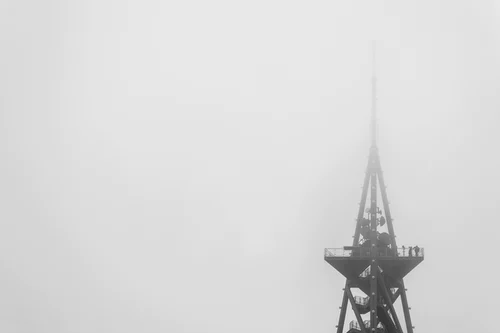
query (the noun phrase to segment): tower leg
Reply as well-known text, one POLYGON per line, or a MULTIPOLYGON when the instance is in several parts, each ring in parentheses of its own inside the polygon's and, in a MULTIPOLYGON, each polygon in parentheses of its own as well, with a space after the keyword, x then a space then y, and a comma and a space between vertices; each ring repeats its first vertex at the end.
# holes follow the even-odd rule
POLYGON ((371 261, 370 266, 370 333, 375 333, 378 324, 377 309, 378 301, 377 280, 379 268, 377 256, 378 256, 377 241, 377 170, 376 147, 372 147, 370 162, 371 180, 370 182, 371 186, 370 203, 371 201, 370 212, 371 217, 370 226, 371 261))
POLYGON ((401 288, 400 286, 401 293, 401 297, 404 314, 408 333, 413 333, 413 329, 410 312, 409 311, 408 302, 405 288, 403 279, 402 281, 401 279, 401 288))
POLYGON ((346 313, 347 309, 347 304, 348 298, 347 294, 348 284, 349 281, 347 279, 345 286, 343 298, 342 302, 340 315, 337 327, 337 333, 342 333, 343 331, 345 320, 346 313))
POLYGON ((378 168, 378 180, 380 185, 380 189, 383 205, 387 223, 388 230, 391 237, 391 244, 392 250, 397 252, 397 246, 395 238, 394 228, 393 227, 392 218, 389 206, 389 203, 386 190, 386 186, 384 180, 383 175, 380 164, 380 163, 379 159, 377 162, 379 167, 378 168))
POLYGON ((363 187, 361 199, 359 206, 359 207, 356 226, 354 238, 353 242, 353 246, 357 246, 359 244, 360 232, 360 223, 362 219, 364 214, 369 185, 370 179, 370 174, 367 170, 366 172, 363 187))
POLYGON ((377 311, 378 300, 377 283, 377 277, 378 265, 376 260, 372 258, 372 262, 370 276, 370 323, 371 333, 373 333, 376 328, 378 324, 377 311))
POLYGON ((384 297, 386 303, 389 307, 390 310, 397 329, 401 333, 403 333, 401 325, 398 317, 392 302, 392 300, 387 289, 382 275, 380 273, 379 276, 379 281, 383 297, 384 297))

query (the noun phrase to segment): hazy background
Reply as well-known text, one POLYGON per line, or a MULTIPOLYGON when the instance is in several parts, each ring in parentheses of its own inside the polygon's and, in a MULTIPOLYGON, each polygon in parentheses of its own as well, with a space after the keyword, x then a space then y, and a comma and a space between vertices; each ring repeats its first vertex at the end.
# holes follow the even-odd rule
POLYGON ((371 40, 378 40, 379 106, 379 146, 399 244, 424 246, 427 260, 405 279, 416 332, 498 332, 498 265, 500 137, 500 2, 491 1, 233 1, 153 1, 149 0, 0 1, 1 172, 0 177, 0 331, 9 333, 168 332, 176 333, 335 332, 345 279, 323 260, 323 248, 350 245, 369 147, 371 40))

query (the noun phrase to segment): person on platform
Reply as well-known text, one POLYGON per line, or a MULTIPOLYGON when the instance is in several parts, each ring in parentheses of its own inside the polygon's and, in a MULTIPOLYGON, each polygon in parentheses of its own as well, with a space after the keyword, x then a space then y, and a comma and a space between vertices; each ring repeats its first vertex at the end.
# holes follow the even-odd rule
POLYGON ((412 254, 413 247, 411 245, 409 248, 409 257, 410 257, 414 256, 412 254))
POLYGON ((419 255, 419 251, 420 249, 417 244, 414 248, 415 250, 415 256, 418 257, 419 255))
POLYGON ((403 256, 406 256, 405 252, 406 248, 404 245, 402 246, 403 256))

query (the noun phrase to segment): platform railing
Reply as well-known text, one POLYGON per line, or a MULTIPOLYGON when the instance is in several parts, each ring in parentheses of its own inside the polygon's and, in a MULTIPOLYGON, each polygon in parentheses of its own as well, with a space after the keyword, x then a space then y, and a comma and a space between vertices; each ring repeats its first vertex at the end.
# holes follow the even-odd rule
POLYGON ((361 278, 365 278, 369 276, 371 272, 371 266, 368 266, 360 275, 361 278))
POLYGON ((358 296, 354 296, 354 299, 355 303, 363 306, 367 305, 369 301, 369 297, 368 296, 364 297, 358 296))
MULTIPOLYGON (((361 329, 359 323, 355 320, 354 320, 350 322, 349 327, 351 329, 356 329, 361 331, 361 329)), ((370 324, 371 324, 369 320, 365 320, 363 323, 365 327, 366 328, 370 328, 370 324)), ((377 326, 377 328, 385 331, 383 324, 379 322, 379 323, 377 326)))
MULTIPOLYGON (((339 248, 325 248, 325 257, 371 257, 371 253, 370 248, 364 247, 360 247, 354 248, 350 247, 349 249, 339 248)), ((389 248, 381 249, 378 250, 378 257, 403 257, 408 258, 413 257, 424 258, 424 248, 418 248, 417 252, 415 248, 410 249, 407 247, 402 247, 398 248, 396 252, 389 248)))
MULTIPOLYGON (((371 271, 371 266, 369 266, 361 273, 360 273, 359 277, 364 278, 368 277, 370 275, 371 271)), ((383 273, 383 269, 380 267, 379 266, 379 270, 382 274, 383 273)))
POLYGON ((350 322, 349 327, 350 329, 354 329, 361 330, 359 323, 356 321, 354 320, 350 322))

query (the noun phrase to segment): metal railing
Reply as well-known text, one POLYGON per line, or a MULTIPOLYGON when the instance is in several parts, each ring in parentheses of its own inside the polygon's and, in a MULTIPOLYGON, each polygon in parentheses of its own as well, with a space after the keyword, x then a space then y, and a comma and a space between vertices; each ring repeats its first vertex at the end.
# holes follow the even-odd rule
POLYGON ((364 278, 368 277, 369 276, 371 271, 371 267, 369 265, 359 276, 359 277, 364 278))
MULTIPOLYGON (((359 323, 355 320, 354 320, 350 322, 349 327, 350 329, 354 329, 361 330, 359 323)), ((370 328, 370 322, 369 320, 365 320, 363 323, 365 327, 366 328, 370 328)), ((378 329, 384 329, 384 327, 382 323, 380 321, 379 324, 377 326, 378 329)))
MULTIPOLYGON (((371 253, 370 248, 366 247, 358 247, 353 249, 335 248, 325 248, 325 257, 371 257, 371 253)), ((413 257, 424 258, 424 248, 418 248, 418 252, 415 248, 409 249, 411 248, 402 247, 397 249, 397 251, 393 251, 392 249, 388 248, 378 249, 377 255, 380 257, 413 257)))
POLYGON ((369 301, 369 297, 368 296, 364 297, 358 296, 354 296, 354 299, 355 303, 363 306, 367 305, 369 301))
MULTIPOLYGON (((360 273, 359 277, 364 278, 368 277, 370 275, 371 271, 371 266, 369 266, 361 273, 360 273)), ((383 270, 381 267, 380 268, 379 266, 379 270, 382 274, 383 270)))
MULTIPOLYGON (((354 320, 350 322, 349 327, 350 329, 354 329, 361 330, 361 328, 359 324, 356 320, 354 320)), ((369 321, 368 323, 368 329, 369 327, 369 321)), ((366 323, 365 326, 366 328, 366 323)))

